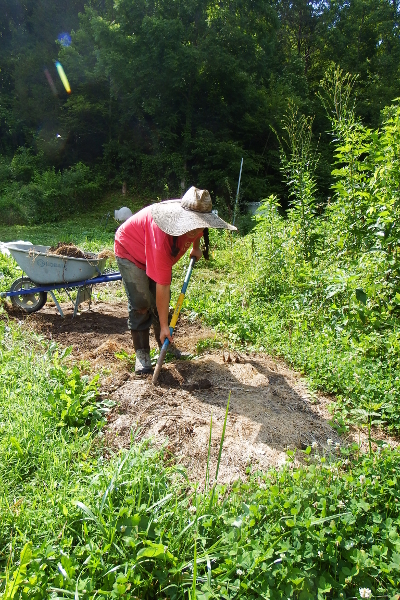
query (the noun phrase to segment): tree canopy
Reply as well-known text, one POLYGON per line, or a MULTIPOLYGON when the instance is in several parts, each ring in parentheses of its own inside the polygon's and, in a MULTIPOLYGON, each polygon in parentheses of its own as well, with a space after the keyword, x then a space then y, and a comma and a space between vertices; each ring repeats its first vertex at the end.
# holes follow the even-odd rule
POLYGON ((399 71, 400 43, 398 2, 386 0, 289 1, 285 0, 197 0, 115 0, 75 0, 66 4, 58 0, 22 0, 18 4, 6 0, 0 19, 0 152, 11 158, 24 147, 44 165, 62 170, 81 163, 100 171, 108 185, 120 186, 125 180, 129 188, 155 197, 176 195, 189 184, 207 187, 216 196, 229 200, 237 180, 241 160, 244 156, 243 199, 257 201, 272 192, 287 197, 279 163, 279 142, 274 132, 282 133, 282 120, 291 102, 314 121, 313 128, 320 137, 321 158, 316 174, 322 194, 328 194, 332 153, 326 131, 330 125, 316 92, 324 75, 334 64, 356 76, 357 110, 365 125, 379 126, 381 110, 400 94, 399 71), (55 67, 56 60, 63 65, 73 93, 66 93, 55 67))

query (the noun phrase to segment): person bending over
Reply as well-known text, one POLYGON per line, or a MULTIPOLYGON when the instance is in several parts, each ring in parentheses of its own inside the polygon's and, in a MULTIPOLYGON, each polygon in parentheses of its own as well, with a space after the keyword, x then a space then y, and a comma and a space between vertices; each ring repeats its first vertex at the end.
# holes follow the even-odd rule
MULTIPOLYGON (((180 200, 169 200, 153 204, 144 208, 124 222, 118 229, 115 236, 114 251, 128 300, 128 327, 131 333, 136 356, 135 373, 139 375, 151 373, 152 369, 150 357, 149 331, 152 324, 157 342, 160 348, 167 337, 172 344, 172 339, 168 323, 172 266, 191 248, 190 256, 200 260, 203 253, 200 247, 200 241, 204 234, 206 245, 205 254, 208 250, 208 228, 236 230, 234 226, 227 223, 212 212, 212 203, 209 191, 191 187, 180 200)), ((180 353, 172 346, 171 349, 177 357, 180 353)))

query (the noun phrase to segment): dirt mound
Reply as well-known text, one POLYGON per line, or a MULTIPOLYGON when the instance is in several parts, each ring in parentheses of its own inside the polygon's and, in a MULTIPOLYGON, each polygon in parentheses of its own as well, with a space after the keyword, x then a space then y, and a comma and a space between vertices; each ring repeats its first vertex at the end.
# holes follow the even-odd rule
POLYGON ((58 244, 49 248, 48 253, 68 257, 84 259, 88 257, 85 253, 72 243, 66 242, 58 242, 58 244))
POLYGON ((108 249, 104 249, 97 254, 97 258, 100 259, 106 258, 112 260, 116 259, 115 258, 115 256, 114 252, 108 249))
POLYGON ((329 423, 328 400, 311 397, 304 382, 299 376, 265 355, 235 354, 235 361, 227 362, 222 351, 209 353, 193 361, 179 361, 164 365, 157 386, 152 386, 151 377, 140 379, 133 375, 113 392, 112 397, 118 404, 118 409, 110 417, 107 434, 108 443, 115 447, 129 447, 132 431, 138 430, 138 438, 151 437, 159 444, 167 443, 169 449, 188 470, 190 479, 204 481, 207 459, 210 422, 212 417, 211 472, 215 472, 227 401, 231 397, 219 476, 218 481, 228 483, 240 478, 245 479, 248 468, 265 470, 283 463, 287 458, 286 450, 304 449, 316 442, 320 452, 337 452, 336 444, 343 444, 329 423))

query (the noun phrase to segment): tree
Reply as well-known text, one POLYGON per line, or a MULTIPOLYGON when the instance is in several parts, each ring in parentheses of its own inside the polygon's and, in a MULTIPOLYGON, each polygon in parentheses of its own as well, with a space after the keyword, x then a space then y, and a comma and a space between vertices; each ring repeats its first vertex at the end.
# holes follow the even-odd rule
POLYGON ((329 3, 323 17, 324 23, 320 49, 322 63, 327 66, 332 60, 344 70, 358 76, 356 90, 358 98, 357 111, 367 125, 377 126, 380 119, 380 111, 400 94, 399 69, 400 60, 399 15, 399 4, 390 0, 334 0, 329 3))
POLYGON ((270 4, 256 0, 250 6, 242 0, 212 4, 208 2, 161 2, 122 0, 114 8, 112 19, 92 9, 86 9, 72 46, 62 51, 68 68, 82 81, 77 87, 77 93, 69 100, 65 123, 74 136, 79 123, 73 121, 93 85, 97 85, 98 95, 95 109, 107 123, 108 140, 103 143, 110 172, 120 171, 121 177, 143 185, 149 184, 149 191, 160 194, 167 185, 176 195, 182 180, 185 185, 195 180, 198 185, 206 185, 217 194, 223 192, 225 177, 236 179, 241 156, 245 156, 249 195, 259 197, 265 193, 267 154, 261 154, 268 138, 271 120, 270 101, 266 92, 278 67, 274 55, 278 22, 276 13, 270 4), (93 50, 88 53, 88 39, 93 43, 93 50))

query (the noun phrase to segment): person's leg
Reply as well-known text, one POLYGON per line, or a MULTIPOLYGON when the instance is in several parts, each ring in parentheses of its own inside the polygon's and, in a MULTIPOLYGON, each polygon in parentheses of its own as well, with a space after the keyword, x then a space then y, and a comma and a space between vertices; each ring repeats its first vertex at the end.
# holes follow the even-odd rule
MULTIPOLYGON (((145 272, 129 260, 116 257, 117 262, 122 278, 128 301, 128 308, 129 314, 128 323, 128 327, 131 331, 133 343, 136 352, 137 362, 137 368, 135 367, 135 373, 149 373, 151 370, 151 364, 149 354, 149 329, 152 323, 155 337, 159 348, 162 346, 160 339, 160 325, 158 313, 156 305, 156 282, 148 277, 145 272), (137 352, 137 350, 145 350, 145 358, 141 360, 142 352, 137 352)), ((174 344, 170 344, 167 351, 176 358, 180 358, 182 354, 174 344)))
POLYGON ((150 280, 144 271, 127 259, 116 258, 128 300, 128 309, 129 313, 128 322, 128 327, 131 331, 132 339, 136 355, 135 374, 141 374, 151 373, 152 369, 150 357, 149 330, 152 320, 153 293, 150 290, 150 280))

